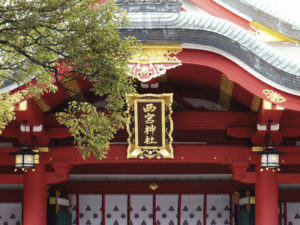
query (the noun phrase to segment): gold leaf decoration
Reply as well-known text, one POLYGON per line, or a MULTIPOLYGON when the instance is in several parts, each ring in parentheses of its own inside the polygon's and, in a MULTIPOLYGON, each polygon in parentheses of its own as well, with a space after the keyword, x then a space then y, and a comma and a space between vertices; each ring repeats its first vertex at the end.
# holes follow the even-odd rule
POLYGON ((263 89, 263 92, 270 101, 276 103, 282 103, 286 101, 286 98, 282 96, 278 93, 272 90, 265 89, 264 91, 263 89))

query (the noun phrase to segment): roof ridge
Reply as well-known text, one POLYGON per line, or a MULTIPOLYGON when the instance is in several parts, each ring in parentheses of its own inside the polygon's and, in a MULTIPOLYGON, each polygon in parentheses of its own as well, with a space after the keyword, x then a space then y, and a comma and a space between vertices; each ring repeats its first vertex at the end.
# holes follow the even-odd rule
POLYGON ((291 15, 275 8, 274 6, 260 0, 217 0, 224 4, 234 8, 235 9, 250 17, 253 21, 257 21, 262 24, 289 37, 291 37, 297 40, 300 40, 300 21, 297 19, 290 16, 291 15))
POLYGON ((136 28, 140 23, 134 18, 140 18, 140 21, 143 21, 143 29, 168 28, 172 28, 193 29, 213 32, 229 38, 239 44, 240 44, 241 48, 248 49, 256 55, 278 69, 294 75, 300 76, 300 63, 297 62, 268 45, 257 38, 249 32, 226 20, 209 15, 200 15, 187 12, 172 13, 163 15, 160 13, 129 13, 127 17, 131 20, 128 29, 135 27, 136 28), (283 67, 280 65, 286 65, 283 67))

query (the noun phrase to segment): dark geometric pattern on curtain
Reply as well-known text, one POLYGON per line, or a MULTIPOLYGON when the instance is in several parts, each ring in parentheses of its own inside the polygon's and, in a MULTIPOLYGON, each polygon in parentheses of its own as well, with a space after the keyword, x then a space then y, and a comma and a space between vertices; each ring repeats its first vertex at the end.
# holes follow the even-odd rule
POLYGON ((209 225, 230 225, 230 195, 226 194, 227 195, 207 195, 207 215, 206 224, 209 225))
POLYGON ((20 203, 0 203, 0 224, 7 225, 21 225, 22 223, 22 204, 20 203))
POLYGON ((286 204, 287 210, 287 225, 299 225, 300 223, 300 203, 298 202, 289 202, 286 204))
MULTIPOLYGON (((130 215, 131 225, 178 225, 178 221, 180 218, 180 225, 204 225, 204 194, 184 194, 180 195, 176 194, 156 194, 155 209, 156 222, 153 221, 154 215, 154 203, 153 201, 154 195, 148 194, 139 194, 123 195, 109 194, 105 195, 105 203, 104 207, 105 211, 105 225, 128 225, 128 212, 130 215), (128 211, 128 198, 130 202, 130 207, 128 211)), ((79 215, 79 225, 101 225, 102 219, 102 195, 79 195, 79 207, 76 204, 76 195, 73 196, 72 219, 72 225, 78 225, 77 219, 77 215, 79 215), (76 211, 79 208, 79 212, 76 211)), ((225 195, 207 195, 207 212, 206 225, 230 225, 230 194, 225 195)))

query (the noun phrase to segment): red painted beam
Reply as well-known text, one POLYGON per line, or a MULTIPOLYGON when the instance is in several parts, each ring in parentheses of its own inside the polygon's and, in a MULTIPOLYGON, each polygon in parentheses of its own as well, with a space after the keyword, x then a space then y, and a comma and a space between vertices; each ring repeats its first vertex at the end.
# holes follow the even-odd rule
MULTIPOLYGON (((182 49, 184 50, 176 55, 183 65, 188 64, 198 66, 203 66, 213 68, 217 70, 226 75, 228 79, 237 83, 246 90, 255 95, 265 100, 270 101, 269 100, 262 90, 272 90, 276 92, 282 96, 286 98, 286 101, 279 104, 277 104, 287 109, 291 109, 293 110, 300 111, 300 98, 295 95, 289 94, 265 83, 258 79, 239 65, 222 55, 208 51, 203 50, 187 49, 182 49)), ((185 76, 185 79, 194 79, 191 77, 185 76)))
POLYGON ((253 133, 254 131, 255 133, 255 127, 251 126, 253 127, 228 127, 227 132, 228 135, 232 137, 239 138, 251 138, 251 137, 253 133))
POLYGON ((280 123, 281 118, 283 117, 284 109, 277 109, 277 105, 273 103, 271 103, 267 101, 263 101, 262 107, 261 107, 259 112, 258 113, 258 123, 261 125, 268 125, 268 121, 272 121, 272 125, 274 125, 278 123, 280 123))
MULTIPOLYGON (((44 134, 40 133, 37 133, 33 135, 40 137, 38 138, 45 138, 58 139, 62 139, 71 137, 71 133, 70 133, 68 128, 54 127, 56 128, 44 128, 44 127, 42 128, 47 130, 44 134), (44 135, 45 137, 42 136, 44 135)), ((10 128, 8 127, 4 129, 2 134, 0 136, 7 138, 19 138, 20 136, 20 128, 10 128)))
POLYGON ((207 112, 191 111, 189 112, 174 112, 172 117, 174 122, 174 128, 175 130, 179 129, 184 130, 226 130, 228 126, 250 126, 248 125, 256 126, 256 114, 252 113, 232 112, 207 112))
POLYGON ((286 174, 278 173, 278 183, 300 183, 300 174, 298 173, 286 174))
MULTIPOLYGON (((256 154, 252 152, 250 147, 243 146, 221 145, 193 145, 177 144, 173 145, 175 159, 165 159, 161 160, 157 159, 127 159, 127 144, 117 145, 112 144, 106 159, 99 160, 94 157, 90 157, 83 161, 81 154, 75 146, 70 146, 54 148, 50 148, 49 152, 45 153, 40 153, 40 162, 44 164, 53 164, 53 162, 58 162, 62 161, 67 162, 72 165, 87 164, 121 164, 119 163, 128 164, 162 164, 169 163, 174 164, 197 163, 219 164, 224 165, 229 165, 236 161, 245 161, 245 163, 248 159, 250 164, 256 164, 256 154)), ((300 161, 300 146, 280 146, 276 149, 287 153, 281 156, 281 165, 298 165, 300 161)), ((14 165, 14 156, 9 153, 15 151, 19 148, 0 148, 0 165, 14 165)))
POLYGON ((3 131, 0 136, 6 138, 17 138, 19 137, 21 132, 20 133, 20 128, 13 128, 5 127, 7 128, 3 129, 3 131))
POLYGON ((0 174, 0 184, 23 184, 24 182, 24 174, 0 174))
MULTIPOLYGON (((227 132, 229 136, 237 138, 251 138, 253 134, 254 131, 255 133, 255 129, 252 125, 252 127, 228 127, 227 132)), ((284 138, 293 138, 300 137, 300 127, 298 126, 294 126, 296 127, 281 127, 280 129, 280 133, 283 139, 284 138)), ((271 134, 273 140, 276 134, 271 134)))
POLYGON ((71 137, 71 133, 70 133, 68 128, 47 128, 47 133, 50 137, 52 139, 60 139, 67 138, 71 137))
POLYGON ((0 202, 6 202, 4 203, 12 202, 19 203, 23 201, 23 191, 21 190, 1 190, 0 193, 0 202))
MULTIPOLYGON (((174 123, 174 129, 177 130, 226 130, 228 126, 255 126, 256 122, 256 115, 253 113, 231 112, 209 112, 193 111, 188 112, 174 112, 172 116, 174 123)), ((51 124, 48 124, 49 127, 42 127, 45 131, 45 135, 49 135, 50 138, 55 139, 60 139, 72 137, 69 131, 67 128, 57 127, 52 127, 51 124)), ((10 127, 6 128, 1 136, 9 138, 18 138, 20 133, 19 128, 8 128, 10 127)), ((57 123, 54 120, 53 123, 57 123)))
POLYGON ((300 137, 300 128, 299 126, 295 126, 293 127, 281 127, 280 130, 283 137, 289 137, 291 138, 300 137))
MULTIPOLYGON (((138 163, 147 164, 170 163, 174 164, 179 163, 179 164, 186 163, 198 163, 219 164, 228 165, 232 163, 235 159, 248 159, 251 154, 251 148, 247 147, 239 146, 215 145, 214 146, 202 145, 187 145, 182 144, 178 145, 173 145, 175 158, 173 159, 163 159, 165 160, 155 159, 148 160, 146 159, 127 159, 127 145, 111 145, 111 150, 110 150, 106 159, 98 160, 93 156, 83 160, 81 155, 78 150, 74 146, 54 148, 50 149, 49 153, 49 157, 45 158, 44 163, 51 164, 50 157, 54 161, 69 161, 72 165, 87 164, 107 164, 105 163, 114 164, 118 164, 122 163, 127 164, 138 163)), ((249 162, 256 163, 252 158, 249 162)))
MULTIPOLYGON (((248 168, 250 165, 249 161, 246 159, 242 160, 237 160, 232 163, 230 167, 232 170, 232 179, 234 180, 242 183, 253 184, 256 182, 256 173, 254 172, 247 172, 248 168)), ((256 156, 256 161, 258 161, 256 156)))
MULTIPOLYGON (((240 138, 250 138, 252 134, 256 129, 257 119, 257 115, 254 113, 230 112, 217 112, 195 111, 188 112, 173 112, 174 130, 227 130, 229 136, 240 138)), ((300 124, 293 124, 291 121, 296 115, 293 117, 283 117, 280 123, 280 130, 284 138, 285 137, 296 137, 300 136, 300 124)), ((53 139, 62 139, 71 137, 70 131, 66 128, 60 127, 52 127, 57 125, 54 119, 52 121, 53 125, 49 122, 47 122, 47 126, 43 128, 48 136, 53 139)), ((19 128, 11 128, 9 127, 4 129, 3 133, 1 135, 2 137, 11 138, 17 138, 20 136, 20 132, 19 128)), ((297 114, 298 118, 300 115, 297 114)))
POLYGON ((68 173, 66 174, 49 173, 46 173, 46 183, 49 184, 55 184, 60 183, 66 181, 70 180, 69 179, 69 175, 68 173))
POLYGON ((180 193, 185 194, 197 194, 201 193, 218 194, 225 194, 232 193, 239 189, 244 189, 252 187, 247 184, 243 184, 232 181, 233 182, 222 182, 220 186, 220 182, 154 182, 158 185, 158 189, 154 191, 149 188, 150 182, 89 182, 67 182, 59 184, 53 185, 53 187, 60 190, 74 193, 87 194, 97 194, 101 193, 108 194, 167 194, 176 194, 180 193))
POLYGON ((24 120, 28 121, 27 125, 39 125, 43 123, 44 115, 44 114, 41 109, 37 106, 35 102, 31 101, 27 101, 27 109, 21 110, 17 106, 15 109, 16 120, 21 124, 25 123, 23 122, 24 120))
POLYGON ((280 201, 287 202, 300 202, 300 191, 298 190, 279 190, 279 197, 280 201))
POLYGON ((49 184, 53 184, 58 183, 69 180, 69 172, 72 167, 70 161, 53 161, 52 163, 52 167, 54 170, 54 172, 50 172, 46 173, 46 183, 49 184))

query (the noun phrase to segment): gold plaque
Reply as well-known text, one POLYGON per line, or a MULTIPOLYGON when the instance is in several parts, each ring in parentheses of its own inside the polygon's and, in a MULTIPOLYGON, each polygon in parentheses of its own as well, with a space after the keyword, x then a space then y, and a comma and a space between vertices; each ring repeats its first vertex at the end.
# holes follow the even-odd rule
POLYGON ((138 158, 142 159, 147 158, 155 158, 159 159, 164 158, 174 158, 173 153, 172 142, 173 122, 171 117, 172 111, 172 102, 173 94, 146 94, 142 95, 129 95, 127 100, 128 108, 127 112, 128 114, 127 130, 129 135, 128 140, 127 158, 138 158))

